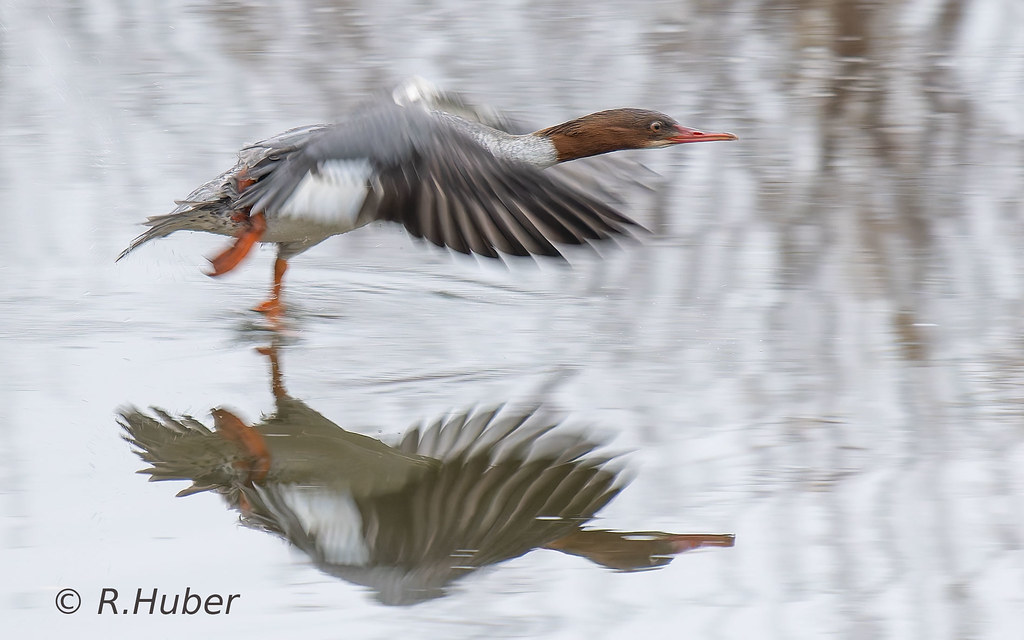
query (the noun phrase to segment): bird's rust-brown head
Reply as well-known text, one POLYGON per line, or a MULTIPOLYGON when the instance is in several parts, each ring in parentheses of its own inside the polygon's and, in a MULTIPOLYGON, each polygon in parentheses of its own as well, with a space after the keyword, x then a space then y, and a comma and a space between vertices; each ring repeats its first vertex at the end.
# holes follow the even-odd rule
POLYGON ((672 118, 656 111, 628 108, 620 108, 594 113, 533 133, 551 140, 557 150, 559 163, 618 150, 658 148, 684 143, 732 140, 739 139, 734 134, 721 132, 706 132, 681 126, 672 118))

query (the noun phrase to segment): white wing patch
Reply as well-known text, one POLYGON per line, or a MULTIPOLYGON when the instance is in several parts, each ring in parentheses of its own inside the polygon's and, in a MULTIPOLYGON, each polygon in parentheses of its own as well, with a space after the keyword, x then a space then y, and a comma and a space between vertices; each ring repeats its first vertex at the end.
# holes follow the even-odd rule
POLYGON ((323 225, 340 227, 348 230, 355 227, 356 219, 367 195, 368 181, 373 171, 368 160, 330 160, 319 163, 317 172, 311 171, 305 175, 279 210, 278 215, 285 217, 306 219, 323 225))
POLYGON ((370 550, 363 536, 361 513, 348 491, 331 491, 318 487, 309 487, 298 485, 278 486, 278 495, 291 510, 303 532, 314 539, 318 551, 323 559, 331 564, 364 565, 369 562, 370 550))

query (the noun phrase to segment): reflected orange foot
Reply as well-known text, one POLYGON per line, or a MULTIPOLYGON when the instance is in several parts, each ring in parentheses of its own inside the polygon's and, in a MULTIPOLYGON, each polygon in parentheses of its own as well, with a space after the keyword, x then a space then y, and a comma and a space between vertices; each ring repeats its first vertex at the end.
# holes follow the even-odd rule
POLYGON ((285 397, 287 394, 283 384, 283 378, 278 353, 278 349, 275 341, 271 346, 255 348, 257 352, 269 358, 271 366, 271 389, 274 397, 279 399, 285 397))
POLYGON ((269 471, 271 462, 269 450, 263 436, 254 428, 245 424, 241 419, 226 409, 219 408, 212 411, 217 432, 226 440, 239 446, 245 455, 245 459, 237 462, 236 466, 247 473, 247 483, 262 482, 266 477, 269 471))
POLYGON ((255 311, 266 314, 281 314, 284 310, 284 306, 280 299, 275 297, 272 297, 261 303, 252 309, 255 311))
POLYGON ((277 298, 272 297, 253 308, 253 310, 265 315, 270 323, 275 327, 280 327, 283 321, 285 308, 284 304, 277 298))
POLYGON ((239 491, 237 496, 238 504, 238 509, 245 515, 251 517, 253 512, 252 504, 251 503, 243 492, 239 491))

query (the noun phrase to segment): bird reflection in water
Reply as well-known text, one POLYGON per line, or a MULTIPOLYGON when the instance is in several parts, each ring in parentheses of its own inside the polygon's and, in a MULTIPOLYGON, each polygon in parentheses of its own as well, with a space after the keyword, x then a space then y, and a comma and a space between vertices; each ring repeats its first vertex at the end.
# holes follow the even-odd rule
POLYGON ((122 410, 120 423, 139 456, 153 466, 144 470, 154 480, 192 480, 179 496, 211 490, 220 494, 248 527, 277 534, 304 551, 323 572, 373 589, 381 603, 403 605, 441 597, 452 582, 480 568, 517 557, 539 547, 579 556, 620 572, 663 568, 676 554, 704 546, 732 547, 733 534, 675 534, 653 531, 624 532, 583 528, 623 489, 617 458, 597 452, 601 445, 548 419, 536 408, 499 407, 454 414, 410 431, 395 445, 345 430, 285 392, 276 346, 260 350, 270 358, 276 413, 250 427, 226 408, 213 409, 215 430, 188 416, 175 417, 156 408, 151 415, 132 409, 122 410))

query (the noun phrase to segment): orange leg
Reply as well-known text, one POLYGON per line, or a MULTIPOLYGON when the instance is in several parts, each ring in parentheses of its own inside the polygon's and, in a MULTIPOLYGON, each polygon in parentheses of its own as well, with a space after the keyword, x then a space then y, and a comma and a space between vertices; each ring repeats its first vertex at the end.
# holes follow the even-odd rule
POLYGON ((279 399, 287 395, 283 382, 283 376, 281 370, 278 353, 278 348, 275 340, 270 347, 260 347, 256 349, 258 353, 269 357, 271 366, 271 387, 274 398, 279 399))
POLYGON ((222 275, 235 268, 250 251, 255 243, 259 241, 266 229, 266 220, 263 213, 258 213, 248 218, 248 226, 241 231, 230 247, 210 260, 213 270, 207 275, 216 276, 222 275))
POLYGON ((283 286, 283 278, 288 266, 287 260, 280 258, 275 259, 274 272, 274 277, 271 295, 268 299, 253 309, 265 314, 273 321, 279 320, 284 311, 284 306, 281 301, 281 297, 283 286))
POLYGON ((269 471, 271 462, 270 454, 265 439, 255 428, 247 425, 231 412, 221 407, 212 411, 217 431, 224 439, 237 445, 245 455, 244 459, 239 461, 236 466, 243 470, 247 471, 247 483, 262 482, 266 477, 269 471))

